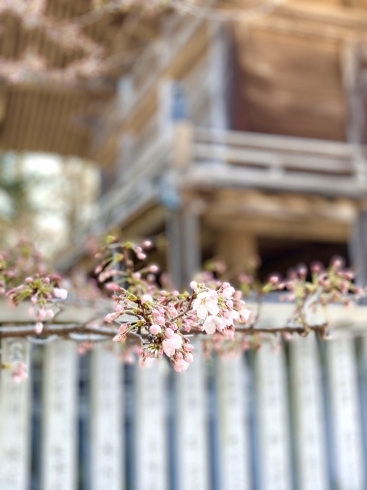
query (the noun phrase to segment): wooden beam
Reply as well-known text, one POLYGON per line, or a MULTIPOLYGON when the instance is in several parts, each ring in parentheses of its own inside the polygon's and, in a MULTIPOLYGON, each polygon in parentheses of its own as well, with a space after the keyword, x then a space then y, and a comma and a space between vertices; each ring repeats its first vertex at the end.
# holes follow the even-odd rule
POLYGON ((203 217, 203 225, 216 231, 221 230, 238 230, 255 236, 259 238, 279 238, 287 240, 295 240, 299 239, 307 241, 312 241, 336 243, 348 243, 351 234, 352 228, 350 224, 318 219, 292 219, 282 220, 264 216, 264 217, 257 216, 229 217, 222 218, 210 216, 203 217))

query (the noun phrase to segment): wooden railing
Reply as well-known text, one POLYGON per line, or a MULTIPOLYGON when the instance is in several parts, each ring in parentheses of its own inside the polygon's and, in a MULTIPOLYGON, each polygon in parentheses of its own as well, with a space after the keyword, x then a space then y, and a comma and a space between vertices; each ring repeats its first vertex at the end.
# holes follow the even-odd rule
POLYGON ((194 132, 193 151, 193 168, 189 179, 193 185, 220 186, 232 185, 255 188, 319 193, 333 196, 346 195, 353 197, 359 197, 366 194, 367 172, 366 150, 346 143, 262 134, 226 131, 199 128, 194 132))
POLYGON ((252 133, 216 130, 203 128, 194 128, 190 131, 174 130, 165 134, 160 134, 156 122, 148 121, 140 140, 136 140, 136 145, 131 159, 125 167, 121 178, 101 199, 97 224, 105 229, 121 223, 141 207, 156 199, 160 192, 161 179, 169 172, 180 168, 179 186, 182 182, 187 187, 202 188, 238 187, 236 188, 306 193, 336 197, 348 197, 357 199, 367 195, 367 153, 365 147, 356 147, 347 143, 252 133))
MULTIPOLYGON (((30 377, 21 384, 14 384, 8 371, 1 371, 0 395, 0 490, 48 490, 52 488, 90 490, 184 490, 244 490, 341 489, 365 490, 367 459, 367 409, 367 341, 365 323, 366 307, 352 309, 342 317, 341 308, 335 307, 331 315, 338 323, 359 324, 361 329, 356 339, 344 330, 327 342, 318 342, 313 335, 284 344, 265 342, 258 352, 249 352, 234 358, 215 358, 207 363, 198 343, 195 348, 195 360, 186 373, 175 374, 165 362, 148 369, 141 369, 136 364, 124 366, 107 345, 100 343, 86 356, 78 357, 76 343, 69 340, 57 340, 46 345, 33 345, 23 339, 4 339, 1 346, 3 362, 23 361, 30 365, 30 377)), ((270 327, 288 319, 288 305, 264 303, 264 320, 270 327)))

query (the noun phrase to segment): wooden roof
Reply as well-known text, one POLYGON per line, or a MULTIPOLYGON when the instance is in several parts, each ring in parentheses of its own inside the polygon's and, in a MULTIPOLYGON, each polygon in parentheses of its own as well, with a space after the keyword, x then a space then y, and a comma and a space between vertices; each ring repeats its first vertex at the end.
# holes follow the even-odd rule
MULTIPOLYGON (((238 92, 234 92, 237 110, 234 116, 234 129, 337 140, 346 140, 349 111, 344 82, 343 52, 346 45, 356 43, 366 47, 367 33, 367 0, 285 0, 274 13, 246 25, 235 23, 233 27, 238 74, 241 79, 238 92)), ((103 114, 104 108, 113 104, 116 77, 129 67, 128 63, 111 69, 102 83, 81 83, 73 87, 51 84, 0 85, 0 150, 33 151, 44 151, 87 158, 91 157, 91 142, 97 116, 103 114)), ((115 56, 119 59, 118 53, 137 52, 160 33, 160 17, 144 17, 136 11, 128 15, 123 13, 106 13, 84 28, 83 33, 103 46, 106 57, 115 56)), ((59 46, 39 28, 26 29, 14 15, 0 15, 0 58, 19 59, 28 48, 46 58, 49 67, 64 68, 84 56, 83 50, 75 46, 59 46)), ((72 19, 90 12, 92 0, 48 0, 46 14, 53 19, 72 19)), ((224 0, 227 6, 238 7, 244 5, 244 0, 224 0)), ((194 51, 200 48, 201 43, 189 47, 191 59, 194 51)), ((148 104, 155 100, 150 91, 147 95, 148 104)))
MULTIPOLYGON (((128 65, 117 65, 106 74, 102 83, 88 82, 78 82, 73 86, 67 87, 53 82, 10 84, 5 81, 0 87, 0 150, 31 151, 53 152, 64 155, 72 154, 84 158, 90 157, 90 145, 95 116, 102 112, 103 108, 115 92, 115 79, 128 65)), ((41 28, 25 28, 20 19, 10 13, 0 14, 0 58, 18 60, 29 50, 43 57, 47 62, 47 67, 61 69, 86 56, 85 52, 78 46, 61 46, 47 35, 41 28)), ((89 39, 101 45, 104 51, 104 58, 109 59, 115 55, 118 61, 118 53, 130 52, 141 48, 156 32, 157 19, 141 17, 132 27, 129 23, 127 13, 106 13, 84 27, 83 32, 89 39)), ((92 0, 47 0, 46 17, 59 21, 77 18, 91 11, 92 0)))

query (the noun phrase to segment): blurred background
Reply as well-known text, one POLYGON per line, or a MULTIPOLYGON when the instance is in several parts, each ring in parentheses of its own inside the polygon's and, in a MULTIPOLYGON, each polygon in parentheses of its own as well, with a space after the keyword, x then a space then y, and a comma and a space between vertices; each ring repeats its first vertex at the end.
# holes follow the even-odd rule
MULTIPOLYGON (((358 282, 367 283, 367 167, 366 163, 367 7, 366 0, 161 0, 0 0, 0 245, 14 245, 19 235, 32 239, 63 273, 80 266, 92 271, 90 252, 93 237, 113 233, 125 239, 149 238, 153 244, 151 259, 169 273, 176 288, 184 287, 204 263, 227 263, 221 277, 235 282, 239 273, 255 271, 260 280, 275 272, 285 276, 290 267, 340 255, 356 269, 358 282)), ((179 379, 165 365, 141 372, 134 366, 122 367, 105 347, 78 359, 75 345, 54 343, 46 347, 18 344, 15 350, 31 361, 31 380, 15 388, 3 377, 0 434, 0 486, 2 490, 147 489, 362 490, 366 488, 367 449, 367 344, 363 338, 344 337, 328 346, 312 337, 281 348, 268 346, 235 359, 199 361, 179 379)), ((3 356, 15 349, 11 344, 3 346, 3 356)))

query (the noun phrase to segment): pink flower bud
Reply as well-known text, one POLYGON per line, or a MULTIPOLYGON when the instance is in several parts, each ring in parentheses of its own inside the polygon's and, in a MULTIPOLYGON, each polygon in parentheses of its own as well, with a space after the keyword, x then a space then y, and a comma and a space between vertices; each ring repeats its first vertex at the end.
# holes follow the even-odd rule
POLYGON ((153 264, 149 267, 148 271, 149 269, 149 273, 150 272, 154 274, 158 272, 159 271, 159 267, 157 265, 153 264))
POLYGON ((191 363, 193 360, 193 355, 189 352, 190 353, 186 353, 184 357, 185 361, 189 363, 191 363))
POLYGON ((152 302, 153 300, 152 296, 148 294, 144 294, 143 296, 142 294, 141 301, 143 304, 147 302, 152 302))
POLYGON ((124 334, 127 330, 128 326, 127 324, 123 324, 121 325, 120 325, 119 329, 119 333, 122 334, 124 334))
POLYGON ((181 372, 185 371, 188 368, 189 364, 190 363, 188 363, 182 359, 181 359, 176 362, 173 363, 174 370, 177 372, 181 372))
POLYGON ((51 309, 47 308, 49 309, 45 309, 45 317, 50 319, 54 317, 54 313, 51 309))
POLYGON ((122 305, 118 304, 116 304, 115 307, 115 311, 118 313, 122 313, 124 311, 124 307, 122 305))
POLYGON ((61 299, 66 299, 68 293, 66 289, 57 288, 53 288, 53 294, 56 298, 61 299))
POLYGON ((155 324, 153 324, 150 328, 149 330, 152 335, 156 335, 160 333, 161 333, 161 327, 159 325, 155 324))
POLYGON ((115 319, 116 318, 116 314, 114 313, 110 313, 105 316, 104 321, 108 323, 112 323, 115 319))
POLYGON ((43 323, 41 322, 37 322, 35 326, 35 333, 37 334, 41 334, 41 333, 43 329, 43 323))
POLYGON ((190 283, 190 287, 195 291, 197 288, 197 282, 195 281, 191 281, 190 283))

